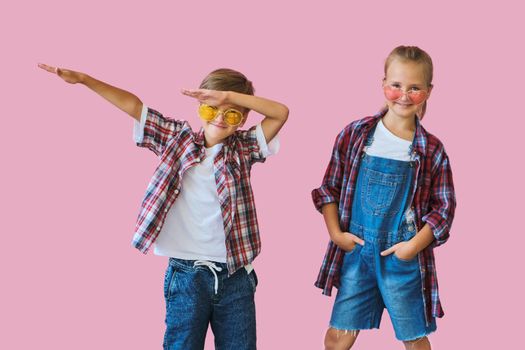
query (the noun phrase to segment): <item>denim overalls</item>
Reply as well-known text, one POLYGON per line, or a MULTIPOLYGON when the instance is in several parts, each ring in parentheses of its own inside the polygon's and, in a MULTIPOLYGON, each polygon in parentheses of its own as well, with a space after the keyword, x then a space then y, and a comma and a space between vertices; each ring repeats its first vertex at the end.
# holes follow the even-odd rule
MULTIPOLYGON (((380 256, 380 252, 397 243, 409 240, 417 233, 409 210, 412 197, 414 171, 413 162, 382 158, 363 153, 358 175, 352 206, 350 226, 347 230, 366 241, 363 247, 357 243, 352 251, 346 252, 341 269, 340 285, 333 308, 330 327, 341 330, 355 330, 379 328, 383 309, 387 307, 397 338, 403 341, 413 340, 425 336, 436 329, 435 319, 427 326, 425 317, 422 285, 418 257, 408 261, 400 259, 393 253, 387 256, 380 256)), ((369 135, 368 145, 372 141, 369 135)))

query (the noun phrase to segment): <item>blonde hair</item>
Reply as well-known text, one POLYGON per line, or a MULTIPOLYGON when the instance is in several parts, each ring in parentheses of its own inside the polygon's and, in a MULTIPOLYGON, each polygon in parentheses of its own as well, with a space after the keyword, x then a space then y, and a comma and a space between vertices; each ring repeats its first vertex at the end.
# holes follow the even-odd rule
MULTIPOLYGON (((385 62, 384 69, 385 78, 387 73, 388 68, 392 61, 396 59, 404 61, 408 61, 417 63, 422 65, 426 81, 428 87, 432 87, 433 71, 433 65, 431 57, 423 50, 416 46, 402 46, 402 45, 395 48, 388 56, 385 62)), ((421 112, 417 114, 421 120, 426 112, 427 106, 427 101, 425 101, 421 109, 421 112)))

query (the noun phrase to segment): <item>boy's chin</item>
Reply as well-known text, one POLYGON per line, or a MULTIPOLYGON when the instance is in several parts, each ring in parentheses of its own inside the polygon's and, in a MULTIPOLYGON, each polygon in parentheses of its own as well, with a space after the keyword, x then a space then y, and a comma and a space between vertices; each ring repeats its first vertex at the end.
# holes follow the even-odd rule
POLYGON ((210 140, 214 140, 217 142, 222 142, 226 140, 233 132, 227 131, 226 130, 222 131, 221 130, 205 129, 205 134, 206 138, 210 140))

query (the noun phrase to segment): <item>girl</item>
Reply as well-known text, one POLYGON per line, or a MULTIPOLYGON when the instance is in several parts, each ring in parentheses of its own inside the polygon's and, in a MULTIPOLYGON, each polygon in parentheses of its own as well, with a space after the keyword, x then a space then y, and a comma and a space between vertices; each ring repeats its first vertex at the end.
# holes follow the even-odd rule
POLYGON ((426 335, 436 330, 435 317, 442 317, 443 313, 439 298, 433 248, 447 242, 456 204, 450 165, 442 143, 434 136, 426 131, 420 123, 432 90, 433 65, 430 56, 418 47, 400 46, 392 51, 385 62, 383 88, 386 99, 386 107, 377 115, 352 122, 337 137, 331 158, 321 186, 311 193, 317 209, 322 212, 331 240, 315 285, 323 290, 323 294, 330 295, 333 285, 338 288, 329 328, 325 337, 325 349, 350 349, 362 329, 379 328, 383 308, 387 308, 398 339, 404 342, 406 349, 431 349, 426 335))

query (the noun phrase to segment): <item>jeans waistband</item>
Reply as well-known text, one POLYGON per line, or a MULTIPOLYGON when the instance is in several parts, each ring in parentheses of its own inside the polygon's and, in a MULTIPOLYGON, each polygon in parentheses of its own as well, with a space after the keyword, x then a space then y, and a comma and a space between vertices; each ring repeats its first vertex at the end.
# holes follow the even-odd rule
POLYGON ((170 266, 175 267, 181 268, 186 271, 190 270, 196 270, 202 268, 209 271, 213 274, 214 278, 214 289, 216 295, 218 292, 219 279, 218 274, 227 273, 227 268, 225 263, 222 263, 205 260, 186 260, 174 258, 170 258, 169 262, 170 266))
MULTIPOLYGON (((195 265, 195 262, 200 261, 205 261, 203 260, 188 260, 170 257, 169 260, 169 264, 174 267, 178 267, 184 270, 191 271, 197 269, 209 269, 205 266, 201 265, 195 265)), ((212 263, 216 266, 221 268, 223 270, 220 272, 226 272, 227 274, 227 265, 228 264, 214 261, 209 261, 212 263)))

